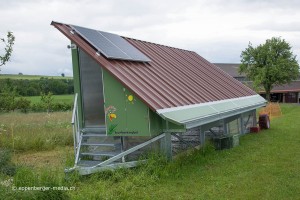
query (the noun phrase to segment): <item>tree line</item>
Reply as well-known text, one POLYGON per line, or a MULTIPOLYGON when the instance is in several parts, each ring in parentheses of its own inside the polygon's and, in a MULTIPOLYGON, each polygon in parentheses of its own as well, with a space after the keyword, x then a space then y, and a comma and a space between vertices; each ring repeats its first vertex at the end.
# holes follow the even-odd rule
POLYGON ((32 103, 31 101, 24 97, 17 97, 14 92, 5 92, 0 94, 0 113, 3 112, 8 112, 12 111, 19 110, 24 113, 27 113, 28 111, 35 112, 43 112, 47 111, 47 113, 57 111, 68 111, 72 109, 72 103, 60 102, 54 102, 54 99, 51 92, 47 93, 48 94, 43 93, 39 94, 41 95, 41 101, 36 103, 32 103))
POLYGON ((42 93, 47 94, 50 92, 54 95, 70 94, 74 94, 73 80, 71 79, 54 79, 52 78, 42 77, 39 79, 35 79, 31 80, 25 79, 12 79, 8 78, 4 79, 0 79, 0 94, 3 93, 7 93, 8 91, 13 92, 17 95, 20 96, 38 96, 42 93))

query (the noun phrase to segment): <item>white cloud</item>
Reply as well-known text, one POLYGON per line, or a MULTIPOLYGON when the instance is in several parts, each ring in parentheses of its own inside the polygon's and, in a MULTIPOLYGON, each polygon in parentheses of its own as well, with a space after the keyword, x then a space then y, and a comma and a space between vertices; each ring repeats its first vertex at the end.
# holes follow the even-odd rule
POLYGON ((256 45, 274 36, 280 36, 288 41, 292 46, 295 54, 300 55, 300 30, 299 23, 300 15, 298 11, 300 7, 300 2, 293 0, 282 1, 278 0, 229 0, 225 1, 219 0, 188 0, 184 1, 174 0, 161 1, 157 0, 146 1, 134 0, 80 0, 76 1, 70 0, 29 0, 25 1, 13 0, 0 0, 0 38, 4 36, 8 30, 13 31, 16 37, 12 61, 2 68, 2 73, 47 74, 58 75, 62 73, 71 74, 72 70, 70 50, 65 47, 70 43, 60 32, 49 24, 52 20, 79 25, 105 31, 116 33, 121 35, 195 51, 205 58, 212 62, 239 62, 240 52, 247 47, 249 41, 256 45))

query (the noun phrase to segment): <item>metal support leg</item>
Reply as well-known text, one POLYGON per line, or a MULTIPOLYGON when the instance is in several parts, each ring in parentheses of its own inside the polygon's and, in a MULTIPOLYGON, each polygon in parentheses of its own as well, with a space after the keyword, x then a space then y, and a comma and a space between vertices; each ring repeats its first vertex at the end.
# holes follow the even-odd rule
POLYGON ((165 150, 164 148, 166 156, 168 160, 171 160, 172 158, 172 146, 171 137, 171 133, 165 133, 165 142, 164 140, 165 146, 165 150))
POLYGON ((202 131, 202 127, 200 127, 199 130, 200 137, 200 141, 201 147, 204 147, 205 143, 205 133, 206 132, 202 131))
POLYGON ((245 127, 243 118, 243 114, 241 114, 239 120, 240 118, 240 134, 245 134, 245 127))
POLYGON ((225 119, 223 119, 223 134, 226 135, 228 134, 228 125, 225 119))
POLYGON ((257 110, 253 110, 253 126, 256 127, 257 125, 256 111, 257 110))

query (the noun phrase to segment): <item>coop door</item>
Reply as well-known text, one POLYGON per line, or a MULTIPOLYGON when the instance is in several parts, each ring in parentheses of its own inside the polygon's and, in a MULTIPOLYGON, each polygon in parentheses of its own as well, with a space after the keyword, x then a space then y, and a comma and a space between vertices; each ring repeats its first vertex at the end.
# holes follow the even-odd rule
POLYGON ((79 51, 80 72, 81 82, 82 101, 84 125, 86 127, 94 127, 105 126, 104 100, 103 93, 102 70, 100 66, 83 51, 79 51))

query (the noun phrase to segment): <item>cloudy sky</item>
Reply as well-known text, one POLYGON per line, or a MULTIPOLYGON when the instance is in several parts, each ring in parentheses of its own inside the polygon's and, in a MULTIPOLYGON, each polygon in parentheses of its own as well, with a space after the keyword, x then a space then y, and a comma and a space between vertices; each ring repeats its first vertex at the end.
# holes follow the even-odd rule
MULTIPOLYGON (((1 73, 8 73, 15 74, 20 72, 24 74, 51 75, 59 75, 63 72, 67 75, 72 75, 71 55, 67 46, 70 42, 60 32, 50 25, 52 20, 96 29, 121 35, 190 50, 196 52, 211 62, 218 63, 239 63, 241 51, 245 49, 250 41, 253 45, 257 45, 274 36, 283 38, 291 44, 298 60, 300 56, 300 1, 296 0, 193 0, 71 0, 0 0, 0 38, 5 37, 7 31, 13 31, 16 38, 12 60, 6 65, 1 67, 1 73)), ((3 53, 3 45, 0 44, 0 53, 3 53)))

